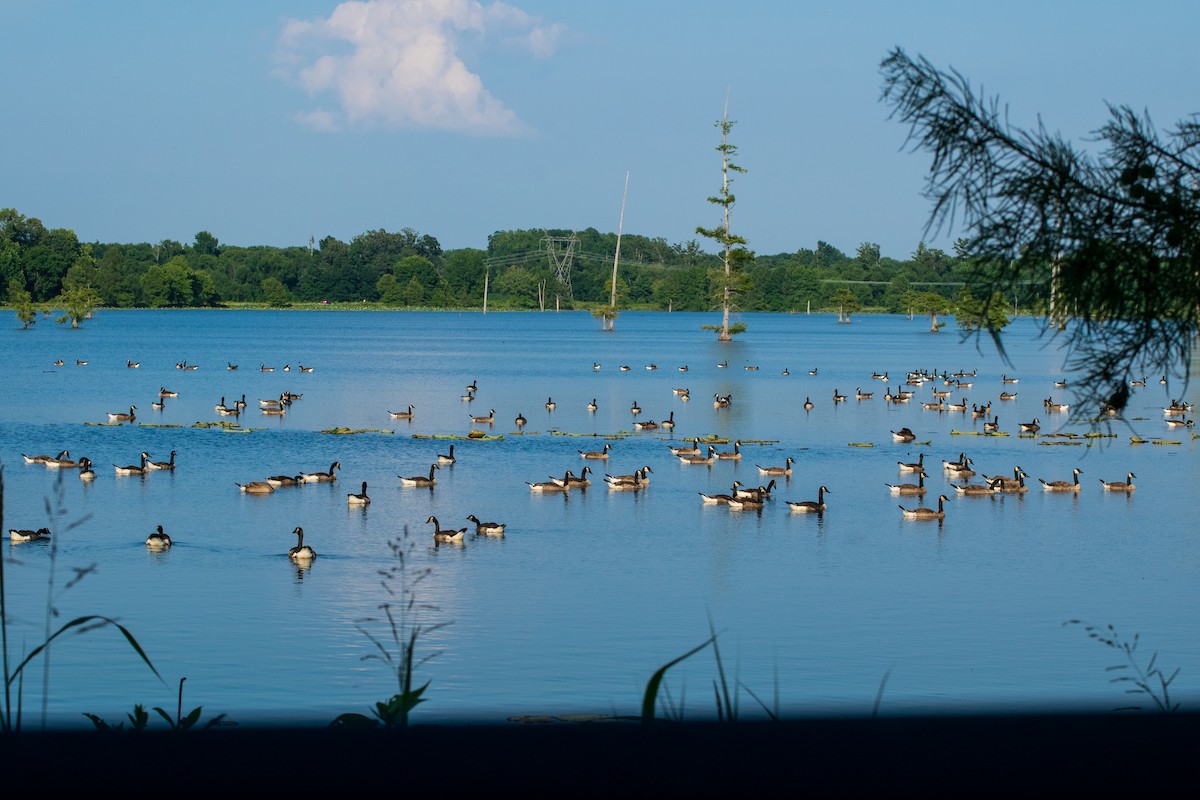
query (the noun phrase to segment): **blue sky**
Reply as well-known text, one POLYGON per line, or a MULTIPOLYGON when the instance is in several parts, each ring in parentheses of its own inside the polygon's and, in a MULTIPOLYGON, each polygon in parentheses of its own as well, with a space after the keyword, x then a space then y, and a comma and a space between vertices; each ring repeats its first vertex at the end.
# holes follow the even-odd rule
POLYGON ((1200 6, 1190 2, 934 2, 695 2, 383 0, 339 4, 328 0, 210 0, 187 3, 152 0, 0 0, 0 70, 6 78, 0 113, 0 203, 51 226, 72 228, 84 242, 190 242, 201 229, 232 245, 303 245, 330 235, 346 241, 367 230, 411 228, 437 238, 445 249, 486 246, 489 234, 502 230, 551 228, 617 230, 626 172, 630 179, 623 231, 677 242, 696 240, 695 228, 719 219, 708 198, 720 189, 717 121, 728 96, 740 166, 732 225, 760 255, 790 252, 825 241, 851 254, 862 241, 878 243, 886 257, 907 258, 921 240, 948 250, 956 232, 924 233, 929 207, 920 194, 929 156, 904 152, 905 130, 880 101, 879 63, 894 46, 957 70, 1008 104, 1013 122, 1029 127, 1038 120, 1080 144, 1107 119, 1106 101, 1148 111, 1161 130, 1198 111, 1200 6))

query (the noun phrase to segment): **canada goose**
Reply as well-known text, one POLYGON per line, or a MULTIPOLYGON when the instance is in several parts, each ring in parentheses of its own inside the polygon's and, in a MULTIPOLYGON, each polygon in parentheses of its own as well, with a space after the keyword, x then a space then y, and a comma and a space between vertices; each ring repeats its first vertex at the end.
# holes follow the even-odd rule
POLYGON ((1055 387, 1060 387, 1060 388, 1068 386, 1068 382, 1067 379, 1060 379, 1062 380, 1055 381, 1054 384, 1055 387))
POLYGON ((168 390, 164 387, 161 387, 157 396, 167 398, 175 398, 179 396, 177 391, 168 390))
POLYGON ((938 399, 945 399, 949 397, 952 393, 950 389, 945 390, 941 390, 933 389, 932 394, 933 398, 938 399))
POLYGON ((761 475, 791 475, 793 471, 792 465, 795 461, 790 455, 786 460, 784 466, 767 466, 755 465, 761 475))
POLYGON ((235 483, 239 488, 241 492, 249 494, 269 494, 275 492, 277 488, 266 481, 253 481, 246 484, 235 483))
POLYGON ((360 493, 347 493, 347 501, 348 505, 367 505, 371 502, 367 492, 367 482, 363 480, 360 493))
POLYGON ((473 402, 475 397, 473 392, 468 392, 460 396, 460 400, 466 402, 473 402))
POLYGON ((194 371, 199 369, 199 365, 189 364, 185 361, 183 364, 182 369, 189 371, 194 371))
POLYGON ((1002 383, 1007 384, 1014 384, 1019 382, 1019 378, 1014 377, 1010 379, 1006 374, 1002 374, 1002 383))
POLYGON ((1054 403, 1051 397, 1048 397, 1044 403, 1045 407, 1051 411, 1065 411, 1069 410, 1070 406, 1069 404, 1058 403, 1054 403))
POLYGON ((827 506, 824 499, 824 494, 831 491, 823 485, 818 489, 818 499, 815 501, 787 501, 787 504, 792 512, 797 513, 820 513, 826 510, 827 506))
POLYGON ((64 366, 64 361, 61 359, 55 361, 53 365, 56 366, 64 366))
POLYGON ((689 368, 688 369, 688 365, 684 364, 686 365, 681 365, 678 369, 679 372, 687 372, 689 368))
POLYGON ((107 416, 110 421, 126 421, 133 422, 136 418, 135 414, 136 406, 131 406, 128 413, 108 413, 107 416))
POLYGON ((896 403, 909 403, 915 394, 912 390, 906 390, 898 389, 893 401, 896 403))
POLYGON ((732 451, 722 451, 716 453, 716 458, 724 460, 741 460, 742 456, 740 449, 740 440, 734 440, 732 451))
POLYGON ((728 367, 728 363, 727 359, 716 364, 717 368, 726 368, 728 367))
POLYGON ((301 373, 311 373, 314 371, 314 367, 306 367, 301 364, 298 364, 298 368, 301 373))
POLYGON ((86 361, 88 360, 78 359, 78 357, 75 361, 76 365, 81 366, 86 365, 90 362, 86 361))
POLYGON ((24 542, 49 539, 52 534, 48 528, 43 527, 36 530, 26 529, 10 529, 9 533, 11 541, 16 542, 24 542))
POLYGON ((566 492, 571 488, 570 479, 572 476, 569 470, 561 480, 553 480, 535 483, 531 482, 526 482, 532 492, 544 493, 561 491, 566 492))
POLYGON ((918 457, 918 462, 897 462, 900 472, 905 472, 916 473, 924 470, 923 461, 925 453, 921 452, 918 457))
POLYGON ((141 458, 140 465, 119 466, 114 464, 115 471, 117 475, 143 475, 147 472, 146 463, 149 456, 147 452, 141 452, 141 458))
POLYGON ((440 528, 440 524, 435 516, 429 516, 426 523, 433 523, 434 527, 433 539, 437 542, 449 542, 460 541, 464 538, 467 531, 466 527, 459 529, 444 529, 440 528))
POLYGON ((677 456, 686 456, 699 455, 700 451, 697 441, 693 439, 693 443, 691 446, 683 447, 669 447, 673 455, 677 456))
POLYGON ((594 397, 587 405, 587 410, 590 412, 594 412, 599 408, 594 397))
POLYGON ((284 368, 281 370, 285 372, 289 372, 291 371, 290 362, 289 364, 285 364, 284 368))
POLYGON ((1136 488, 1133 482, 1135 476, 1132 472, 1128 472, 1126 481, 1114 481, 1110 482, 1100 479, 1106 491, 1132 493, 1136 488))
POLYGON ((220 403, 215 406, 215 410, 218 414, 228 416, 236 416, 240 415, 241 411, 236 405, 232 408, 225 405, 225 398, 222 396, 220 403))
POLYGON ((655 430, 659 428, 659 423, 653 420, 647 420, 639 422, 634 422, 634 430, 655 430))
POLYGON ((1023 423, 1019 423, 1020 432, 1035 433, 1040 430, 1039 419, 1035 417, 1031 422, 1023 423))
POLYGON ((239 365, 233 364, 231 362, 227 362, 227 370, 232 371, 236 371, 239 367, 239 365))
POLYGON ((736 483, 731 493, 719 493, 709 494, 702 492, 698 492, 703 504, 710 505, 726 505, 736 498, 736 489, 737 485, 736 483))
POLYGON ((1002 401, 1008 401, 1015 400, 1017 396, 1017 392, 1001 392, 998 398, 1002 401))
POLYGON ((833 391, 833 400, 835 403, 842 402, 846 401, 846 395, 840 394, 836 388, 833 391))
POLYGON ((1190 420, 1183 418, 1176 419, 1170 418, 1165 420, 1166 424, 1168 428, 1190 428, 1194 426, 1194 420, 1190 420))
POLYGON ((85 481, 95 480, 96 474, 92 466, 92 462, 89 458, 85 457, 80 459, 80 463, 81 469, 79 475, 80 480, 85 481))
POLYGON ((516 427, 520 428, 524 427, 527 423, 526 418, 519 412, 516 418, 515 417, 514 423, 516 427))
POLYGON ((964 478, 968 478, 976 474, 972 467, 974 462, 969 457, 964 462, 960 463, 944 462, 944 469, 952 475, 960 476, 964 478))
POLYGON ((480 416, 470 415, 470 418, 473 423, 490 425, 494 423, 494 409, 489 409, 489 414, 486 416, 480 416))
POLYGON ((128 359, 126 364, 127 368, 140 368, 140 362, 134 362, 128 359))
POLYGON ((619 370, 623 372, 631 371, 631 367, 628 365, 619 365, 619 370))
POLYGON ((1160 379, 1160 384, 1165 385, 1168 383, 1166 375, 1163 375, 1160 379))
POLYGON ((240 410, 245 409, 247 405, 246 397, 244 393, 239 401, 235 401, 234 407, 240 410))
POLYGON ((554 411, 556 407, 556 404, 550 396, 545 404, 545 408, 549 411, 554 411))
POLYGON ((685 389, 684 392, 679 395, 680 402, 690 402, 690 391, 685 389))
POLYGON ((907 508, 903 506, 899 506, 906 518, 913 519, 941 519, 945 516, 943 503, 948 499, 945 495, 940 495, 938 499, 938 506, 936 511, 930 508, 925 507, 907 508))
POLYGON ((675 426, 675 422, 673 419, 673 409, 669 414, 668 418, 661 423, 661 427, 668 430, 673 430, 675 426))
POLYGON ((630 480, 610 480, 610 476, 606 476, 606 482, 610 491, 638 491, 644 488, 648 485, 648 480, 645 478, 642 470, 637 470, 630 480))
POLYGON ((730 407, 732 400, 732 394, 722 396, 718 394, 714 394, 714 407, 730 407))
POLYGON ((440 469, 439 465, 435 463, 430 465, 429 476, 411 476, 409 477, 399 476, 402 485, 407 486, 430 487, 434 486, 436 482, 434 475, 435 470, 440 469))
POLYGON ((452 442, 449 446, 449 452, 446 454, 438 454, 437 459, 439 464, 447 465, 447 464, 451 465, 456 463, 456 458, 454 454, 454 445, 452 442))
POLYGON ((266 367, 264 363, 260 363, 260 368, 259 368, 261 372, 273 372, 275 368, 271 367, 266 367))
POLYGON ((69 457, 69 450, 63 450, 56 456, 41 455, 35 456, 30 456, 21 454, 26 464, 45 464, 50 461, 64 459, 69 457))
POLYGON ((492 522, 482 522, 474 515, 469 515, 465 518, 474 523, 476 527, 475 535, 503 536, 507 524, 492 522))
POLYGON ((993 421, 984 423, 983 430, 986 433, 994 433, 999 431, 998 420, 998 414, 993 421))
POLYGON ((740 482, 735 481, 733 485, 733 492, 735 499, 742 499, 765 500, 769 498, 776 485, 776 481, 773 479, 765 486, 761 485, 757 487, 743 487, 740 482))
POLYGON ((682 455, 678 457, 681 463, 688 464, 713 464, 715 448, 712 444, 708 446, 707 456, 693 455, 682 455))
POLYGON ((878 373, 873 371, 870 378, 880 380, 884 382, 888 382, 888 372, 878 373))
POLYGON ((86 459, 82 459, 78 461, 72 459, 68 456, 51 458, 44 462, 44 466, 49 469, 68 469, 80 467, 86 459))
POLYGON ((964 396, 961 403, 953 403, 953 402, 946 404, 946 410, 953 412, 965 412, 967 409, 967 400, 964 396))
POLYGON ((292 532, 298 536, 297 545, 289 549, 288 556, 291 560, 299 562, 305 562, 310 561, 317 556, 315 551, 309 546, 303 544, 304 534, 302 527, 297 526, 292 532))
POLYGON ((993 495, 996 493, 995 484, 995 480, 980 484, 950 484, 958 495, 973 496, 993 495))
POLYGON ((577 451, 583 459, 598 459, 607 460, 611 449, 611 443, 605 443, 601 451, 577 451))
POLYGON ((922 408, 926 410, 931 410, 940 411, 944 410, 944 401, 939 398, 937 402, 928 402, 922 403, 922 408))
POLYGON ((894 441, 907 443, 915 440, 916 436, 914 432, 909 427, 902 427, 901 429, 891 431, 892 437, 894 441))
POLYGON ((592 471, 590 467, 585 466, 578 477, 569 469, 562 479, 550 477, 551 481, 556 483, 565 482, 565 488, 586 487, 591 486, 591 480, 587 477, 592 471))
POLYGON ((928 476, 922 470, 918 475, 918 483, 914 484, 912 483, 894 484, 885 483, 884 485, 888 487, 892 494, 924 496, 926 489, 924 483, 924 478, 928 476))
POLYGON ((638 405, 636 400, 634 400, 630 408, 630 413, 635 416, 641 413, 642 409, 638 405))
POLYGON ((303 395, 300 393, 296 393, 285 390, 282 394, 281 397, 285 404, 290 404, 294 401, 301 399, 303 395))
POLYGON ((144 544, 151 550, 165 550, 170 548, 173 543, 171 538, 168 534, 164 532, 162 525, 157 525, 155 531, 150 533, 144 544))
POLYGON ((786 377, 790 375, 790 372, 788 368, 784 368, 781 374, 781 375, 786 377))
POLYGON ((407 419, 411 420, 413 417, 413 412, 414 406, 409 404, 406 411, 389 411, 388 413, 390 418, 397 419, 407 419))
POLYGON ((873 396, 873 392, 862 392, 860 388, 856 387, 856 400, 870 400, 873 396))
POLYGON ((962 452, 956 461, 950 461, 944 460, 942 461, 944 469, 948 471, 954 471, 969 463, 969 460, 964 452, 962 452))
POLYGON ((641 469, 637 470, 633 474, 617 475, 605 474, 605 481, 610 484, 630 483, 636 479, 643 484, 648 484, 650 479, 646 476, 654 472, 649 465, 645 465, 641 469))
POLYGON ((652 363, 653 364, 647 364, 645 367, 646 370, 656 370, 658 369, 657 365, 652 363))
POLYGON ((275 475, 267 478, 266 482, 272 486, 277 488, 285 486, 296 486, 304 483, 304 479, 302 475, 291 476, 283 475, 275 475))
POLYGON ((677 396, 681 396, 690 394, 689 388, 683 387, 677 387, 672 389, 673 394, 677 396))
POLYGON ((759 497, 739 496, 732 499, 727 502, 728 507, 732 510, 761 510, 765 505, 765 500, 759 497))
POLYGON ((332 463, 329 472, 300 473, 304 483, 321 482, 329 482, 336 481, 336 470, 341 468, 340 461, 336 461, 332 463))
POLYGON ((265 415, 272 415, 281 416, 286 415, 288 410, 287 405, 281 405, 277 406, 270 406, 261 408, 261 413, 265 415))
POLYGON ((806 411, 812 410, 814 407, 814 405, 809 397, 807 396, 803 406, 806 411))
POLYGON ((260 399, 259 402, 260 407, 266 408, 273 407, 280 407, 286 404, 288 401, 284 394, 281 394, 279 398, 275 399, 260 399))
POLYGON ((594 362, 592 367, 593 371, 600 371, 601 367, 600 363, 596 362, 594 362))
POLYGON ((1027 487, 1024 480, 1028 475, 1017 466, 1014 471, 1015 477, 1010 479, 1002 476, 982 476, 986 482, 990 483, 994 491, 1000 493, 1023 493, 1027 492, 1027 487))
POLYGON ((1146 378, 1144 377, 1140 380, 1130 380, 1128 385, 1135 387, 1144 387, 1146 384, 1146 378))
POLYGON ((808 374, 814 376, 818 374, 818 370, 819 369, 815 368, 808 371, 808 374))
POLYGON ((152 401, 152 409, 158 411, 162 411, 165 407, 165 402, 161 400, 152 401))
POLYGON ((1078 468, 1073 468, 1073 481, 1068 481, 1064 480, 1046 481, 1040 478, 1038 480, 1042 485, 1044 491, 1059 492, 1079 492, 1081 487, 1078 476, 1083 472, 1078 468))
POLYGON ((171 450, 168 461, 148 461, 145 467, 149 470, 162 470, 173 471, 175 467, 176 450, 171 450))

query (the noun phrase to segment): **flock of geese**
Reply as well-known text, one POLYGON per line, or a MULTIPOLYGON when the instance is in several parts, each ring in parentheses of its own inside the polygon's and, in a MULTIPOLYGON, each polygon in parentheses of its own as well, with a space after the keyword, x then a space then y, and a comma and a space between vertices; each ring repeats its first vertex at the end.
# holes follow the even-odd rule
MULTIPOLYGON (((903 386, 893 393, 890 384, 882 397, 885 403, 907 403, 915 399, 916 387, 932 383, 932 401, 920 403, 924 409, 941 413, 969 413, 973 419, 982 419, 984 434, 1000 434, 999 416, 991 414, 991 402, 969 406, 962 391, 973 386, 977 371, 950 373, 918 370, 906 373, 903 386), (962 402, 946 401, 958 394, 962 402)), ((976 473, 972 459, 963 451, 955 461, 944 460, 941 468, 956 496, 983 496, 1028 492, 1028 474, 1018 465, 1011 475, 980 475, 981 482, 971 483, 976 473)), ((747 486, 735 480, 727 493, 698 492, 703 505, 723 505, 736 510, 761 510, 772 497, 779 478, 791 479, 796 459, 788 455, 783 465, 754 465, 766 484, 747 486)), ((336 481, 342 464, 335 460, 326 471, 274 475, 236 485, 242 493, 265 495, 287 487, 336 481)), ((714 443, 701 448, 698 438, 681 447, 668 444, 671 455, 684 465, 709 465, 721 461, 741 461, 741 440, 733 440, 731 449, 719 451, 714 443)), ((922 451, 915 463, 897 462, 900 473, 912 474, 916 482, 882 483, 891 494, 924 501, 930 468, 922 451)), ((526 482, 532 494, 562 494, 591 486, 592 467, 586 464, 577 476, 572 469, 546 480, 526 482)), ((73 459, 67 449, 54 456, 21 454, 27 464, 40 464, 49 469, 78 469, 80 480, 92 481, 96 475, 90 458, 73 459)), ((648 488, 654 471, 648 463, 630 474, 603 474, 608 491, 637 492, 648 488)), ((176 469, 176 451, 165 461, 153 461, 149 452, 142 451, 138 464, 112 465, 117 476, 134 476, 176 469)), ((439 454, 426 475, 397 476, 402 486, 434 488, 440 468, 457 463, 452 443, 446 453, 439 454)), ((821 515, 828 509, 826 496, 835 492, 821 484, 814 500, 784 501, 791 513, 821 515)), ((936 506, 898 506, 904 519, 943 520, 948 494, 938 494, 936 506)), ((1169 427, 1192 427, 1191 405, 1175 399, 1162 411, 1169 427)), ((1037 478, 1043 492, 1079 494, 1081 469, 1075 468, 1070 480, 1037 478)), ((661 422, 639 419, 642 409, 635 399, 629 409, 635 430, 675 429, 674 410, 661 422)), ((429 516, 434 542, 462 543, 469 527, 443 529, 436 516, 429 516)), ((277 398, 258 400, 262 413, 282 413, 303 395, 285 391, 277 398)), ((507 524, 481 520, 472 513, 465 518, 475 526, 476 536, 504 536, 507 524)), ((1125 480, 1100 480, 1104 491, 1130 495, 1136 490, 1135 475, 1128 471, 1125 480)), ((287 556, 300 563, 316 557, 312 547, 305 545, 303 528, 294 528, 297 542, 287 556)), ((47 529, 9 529, 12 542, 46 540, 53 534, 47 529)), ((148 549, 160 551, 172 546, 171 538, 160 526, 145 539, 148 549)), ((585 462, 606 464, 614 447, 606 442, 600 450, 576 452, 585 462)), ((359 491, 346 493, 347 506, 365 506, 371 503, 367 482, 362 480, 359 491)), ((227 405, 225 396, 214 407, 221 416, 238 415, 247 407, 246 397, 227 405)), ((108 413, 110 422, 135 422, 137 407, 132 404, 127 412, 108 413)), ((891 431, 893 442, 910 443, 917 439, 910 427, 891 431)), ((493 425, 497 416, 494 407, 485 415, 468 414, 472 424, 493 425)), ((1042 403, 1048 413, 1069 411, 1069 405, 1047 397, 1042 403)), ((733 406, 733 394, 714 394, 713 407, 719 410, 733 406)), ((1020 433, 1035 434, 1040 430, 1040 419, 1017 423, 1020 433)), ((464 401, 474 401, 479 382, 473 380, 459 397, 464 401)), ((671 394, 682 402, 690 402, 691 392, 687 387, 674 387, 671 394)), ((414 406, 409 404, 406 411, 388 411, 391 418, 413 420, 414 406)), ((854 396, 859 403, 874 399, 875 393, 856 386, 854 396)), ((162 386, 155 407, 179 394, 162 386)), ((999 396, 1001 402, 1016 400, 1017 392, 1005 389, 999 396)), ((890 383, 888 372, 872 372, 870 379, 890 383)), ((848 396, 834 388, 832 403, 846 403, 848 396)), ((1017 384, 1019 378, 1001 375, 1002 386, 1017 384)), ((521 413, 513 420, 519 430, 528 422, 521 413)), ((552 396, 543 405, 551 413, 558 407, 552 396)), ((596 413, 598 406, 595 397, 586 406, 587 413, 596 413)), ((802 407, 809 412, 816 406, 807 396, 802 407)), ((178 369, 197 369, 185 361, 175 364, 178 369)), ((126 367, 139 368, 140 362, 128 361, 126 367)), ((593 372, 602 369, 600 363, 593 363, 593 372)), ((757 371, 757 365, 746 365, 746 370, 757 371)), ((312 372, 312 368, 301 366, 300 372, 312 372)), ((274 371, 262 363, 260 371, 274 371)), ((727 369, 728 361, 715 365, 727 369)), ((687 373, 687 364, 677 369, 687 373)), ((239 368, 230 362, 228 370, 239 368)), ((1064 379, 1054 385, 1066 386, 1064 379)))

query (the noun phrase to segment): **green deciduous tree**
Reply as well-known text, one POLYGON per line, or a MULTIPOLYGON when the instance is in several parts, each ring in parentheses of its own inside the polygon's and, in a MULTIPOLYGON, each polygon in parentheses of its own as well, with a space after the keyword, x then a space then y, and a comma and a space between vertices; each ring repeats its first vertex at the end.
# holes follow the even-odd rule
POLYGON ((98 292, 90 286, 71 284, 65 287, 61 295, 54 300, 54 304, 60 306, 63 310, 63 314, 56 319, 58 323, 70 322, 72 328, 78 328, 81 321, 89 317, 100 303, 101 299, 98 292))
POLYGON ((717 242, 721 246, 722 270, 720 285, 720 299, 722 311, 722 321, 720 325, 705 325, 704 329, 718 331, 718 341, 731 341, 733 335, 745 331, 745 323, 730 324, 730 316, 733 303, 738 293, 745 285, 736 278, 742 267, 753 260, 753 253, 746 248, 746 239, 731 232, 731 212, 736 200, 731 190, 732 178, 730 173, 742 173, 746 170, 732 162, 737 153, 737 147, 729 143, 729 134, 736 123, 728 118, 727 103, 725 113, 714 125, 721 131, 721 143, 716 149, 721 153, 722 169, 722 186, 719 194, 707 199, 721 209, 722 219, 720 224, 712 228, 696 227, 696 233, 717 242))
POLYGON ((881 63, 883 101, 892 106, 892 116, 909 127, 908 143, 933 157, 924 192, 933 205, 927 228, 960 225, 967 234, 962 252, 970 257, 972 285, 982 288, 988 306, 1032 283, 1051 298, 1045 331, 1065 338, 1068 370, 1078 373, 1076 407, 1085 406, 1089 415, 1104 402, 1118 409, 1126 405, 1130 377, 1148 372, 1188 376, 1200 318, 1200 120, 1188 119, 1161 135, 1146 115, 1138 115, 1126 106, 1109 106, 1109 120, 1094 133, 1103 150, 1095 157, 1039 125, 1031 131, 1011 126, 999 99, 980 97, 959 72, 940 70, 924 58, 913 58, 897 47, 881 63))
POLYGON ((292 295, 285 285, 277 277, 266 277, 261 282, 261 287, 264 299, 270 307, 279 308, 291 307, 293 300, 292 295))
POLYGON ((14 308, 18 320, 22 323, 23 329, 27 329, 36 322, 37 313, 32 301, 32 297, 19 280, 12 278, 8 284, 8 302, 14 308))

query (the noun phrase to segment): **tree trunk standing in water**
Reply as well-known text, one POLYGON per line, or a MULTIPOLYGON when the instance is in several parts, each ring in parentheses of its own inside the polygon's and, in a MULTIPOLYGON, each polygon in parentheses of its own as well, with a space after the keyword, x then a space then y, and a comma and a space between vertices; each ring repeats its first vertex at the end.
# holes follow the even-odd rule
POLYGON ((723 251, 723 278, 721 282, 720 299, 722 307, 722 322, 720 326, 704 325, 701 329, 718 331, 718 341, 731 342, 733 335, 745 331, 745 323, 730 324, 731 309, 735 296, 743 287, 745 275, 738 270, 742 263, 753 260, 753 253, 745 248, 746 239, 731 233, 730 215, 736 198, 729 189, 732 182, 729 172, 745 172, 745 169, 733 163, 732 158, 737 154, 737 147, 728 142, 729 134, 735 122, 728 119, 728 101, 722 119, 714 123, 721 131, 721 144, 716 148, 722 155, 722 188, 719 196, 708 198, 710 202, 722 207, 723 223, 715 228, 696 227, 696 232, 721 244, 723 251))

